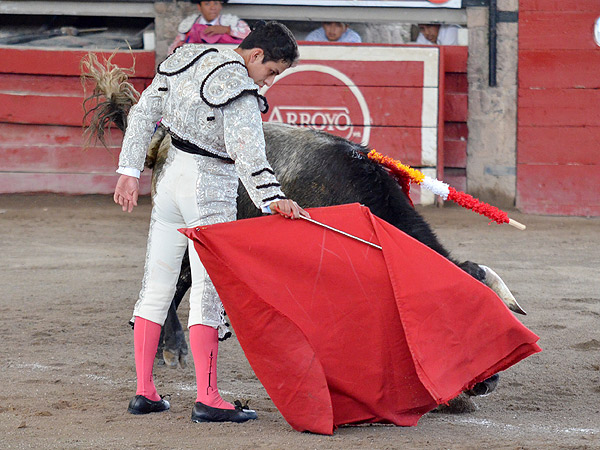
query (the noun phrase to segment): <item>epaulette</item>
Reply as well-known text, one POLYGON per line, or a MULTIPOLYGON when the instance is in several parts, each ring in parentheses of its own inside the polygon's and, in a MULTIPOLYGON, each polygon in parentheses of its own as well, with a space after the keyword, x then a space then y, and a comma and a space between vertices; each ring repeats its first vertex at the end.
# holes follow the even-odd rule
POLYGON ((212 52, 218 52, 218 50, 214 48, 210 48, 203 45, 190 44, 188 45, 184 45, 176 49, 175 52, 162 62, 157 68, 157 72, 163 75, 170 76, 175 75, 184 71, 190 67, 203 56, 212 52))
POLYGON ((206 103, 212 107, 221 107, 246 94, 250 94, 256 96, 259 102, 260 111, 265 114, 268 110, 268 105, 265 98, 258 93, 258 87, 253 80, 248 74, 246 67, 240 61, 230 60, 219 65, 208 74, 201 86, 201 96, 206 103))

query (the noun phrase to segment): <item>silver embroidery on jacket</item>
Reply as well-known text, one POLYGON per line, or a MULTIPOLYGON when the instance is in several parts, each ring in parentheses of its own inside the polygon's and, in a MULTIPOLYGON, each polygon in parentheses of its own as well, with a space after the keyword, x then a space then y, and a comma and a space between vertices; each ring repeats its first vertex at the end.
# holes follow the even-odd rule
POLYGON ((234 99, 240 96, 242 92, 247 91, 253 94, 257 94, 258 87, 248 75, 244 65, 236 61, 230 61, 221 65, 207 76, 201 87, 204 99, 212 106, 222 106, 234 99))
MULTIPOLYGON (((272 173, 265 171, 256 177, 251 174, 264 169, 271 169, 266 159, 264 148, 264 138, 258 102, 256 96, 248 93, 236 98, 247 87, 258 88, 242 65, 244 59, 230 48, 206 53, 183 71, 169 76, 157 74, 152 83, 143 93, 139 101, 131 110, 119 163, 120 167, 132 167, 142 170, 146 151, 157 121, 162 118, 162 123, 176 136, 217 155, 234 159, 237 172, 255 205, 259 208, 273 200, 285 197, 278 186, 258 188, 258 186, 278 183, 272 173), (221 107, 211 107, 202 99, 201 85, 212 72, 212 78, 204 85, 213 100, 228 103, 221 107), (223 65, 233 60, 237 63, 223 65)), ((210 47, 195 44, 184 46, 161 64, 162 70, 174 72, 183 68, 210 47)))

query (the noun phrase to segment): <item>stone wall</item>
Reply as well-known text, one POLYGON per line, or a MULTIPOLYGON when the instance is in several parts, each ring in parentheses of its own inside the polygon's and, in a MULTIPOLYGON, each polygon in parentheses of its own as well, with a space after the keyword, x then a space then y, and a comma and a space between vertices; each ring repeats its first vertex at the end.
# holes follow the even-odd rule
POLYGON ((197 5, 191 4, 187 1, 175 1, 171 2, 154 2, 156 15, 155 20, 156 48, 156 59, 158 65, 167 55, 168 47, 176 37, 178 25, 184 17, 197 11, 197 5))
MULTIPOLYGON (((497 77, 497 86, 489 87, 488 8, 478 7, 467 8, 469 39, 468 77, 469 87, 468 125, 469 131, 467 154, 467 190, 470 194, 499 207, 514 207, 516 195, 516 141, 517 99, 518 23, 497 23, 497 77)), ((518 11, 518 0, 498 0, 498 9, 502 11, 518 11)))
POLYGON ((387 23, 385 24, 352 24, 352 28, 360 34, 363 39, 363 42, 376 43, 401 44, 405 44, 410 42, 410 31, 411 25, 402 23, 387 23))

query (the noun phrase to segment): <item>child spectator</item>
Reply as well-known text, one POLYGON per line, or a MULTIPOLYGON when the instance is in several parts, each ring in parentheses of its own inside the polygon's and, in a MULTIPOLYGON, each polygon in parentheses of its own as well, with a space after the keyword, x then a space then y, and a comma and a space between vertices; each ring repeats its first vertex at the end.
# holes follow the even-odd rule
POLYGON ((425 24, 419 24, 418 26, 420 31, 416 41, 417 44, 428 45, 458 45, 458 31, 459 27, 455 25, 425 24))
POLYGON ((169 55, 177 48, 185 43, 207 43, 211 44, 220 43, 239 43, 250 33, 250 29, 247 23, 234 15, 228 14, 221 14, 223 6, 229 0, 217 1, 190 0, 198 5, 199 14, 193 14, 187 17, 179 24, 177 37, 169 48, 169 55))
POLYGON ((347 23, 337 22, 323 22, 321 27, 308 34, 305 40, 308 41, 337 42, 358 43, 362 42, 360 35, 356 32, 348 27, 347 23))

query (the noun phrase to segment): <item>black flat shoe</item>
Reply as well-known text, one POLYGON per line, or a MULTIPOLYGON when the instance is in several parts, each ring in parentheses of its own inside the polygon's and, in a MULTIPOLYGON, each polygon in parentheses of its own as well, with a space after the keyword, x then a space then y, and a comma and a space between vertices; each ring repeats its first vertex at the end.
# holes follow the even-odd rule
POLYGON ((236 400, 235 405, 235 409, 223 409, 211 407, 200 402, 196 402, 193 409, 191 417, 192 422, 233 422, 240 423, 255 419, 258 417, 254 410, 248 409, 247 405, 242 406, 240 402, 236 400))
POLYGON ((143 414, 166 411, 170 409, 170 405, 168 401, 162 398, 158 401, 153 401, 149 399, 142 395, 135 395, 130 402, 128 408, 129 413, 138 415, 143 414))

